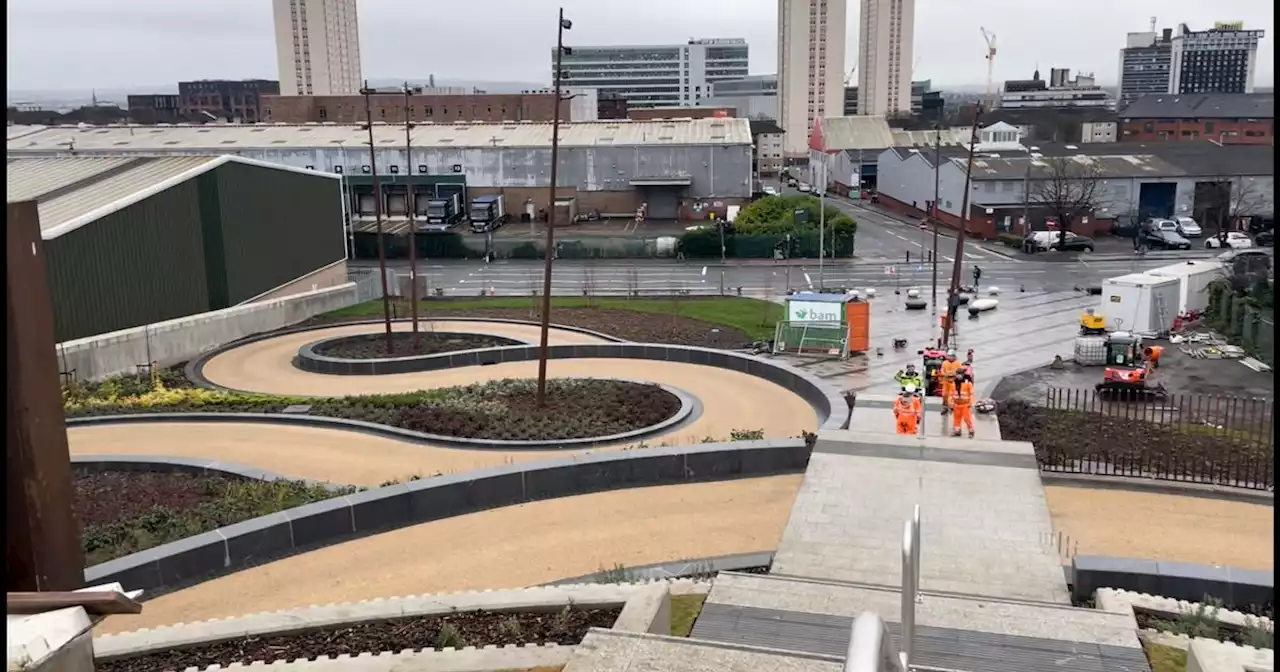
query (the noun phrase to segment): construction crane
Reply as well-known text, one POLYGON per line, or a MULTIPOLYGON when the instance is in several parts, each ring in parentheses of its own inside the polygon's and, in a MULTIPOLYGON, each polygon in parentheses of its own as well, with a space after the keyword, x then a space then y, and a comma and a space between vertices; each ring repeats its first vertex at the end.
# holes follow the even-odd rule
POLYGON ((986 110, 994 109, 993 79, 994 69, 994 59, 997 53, 996 40, 996 35, 980 26, 980 30, 987 44, 987 52, 986 56, 987 64, 987 74, 985 98, 984 103, 986 110))

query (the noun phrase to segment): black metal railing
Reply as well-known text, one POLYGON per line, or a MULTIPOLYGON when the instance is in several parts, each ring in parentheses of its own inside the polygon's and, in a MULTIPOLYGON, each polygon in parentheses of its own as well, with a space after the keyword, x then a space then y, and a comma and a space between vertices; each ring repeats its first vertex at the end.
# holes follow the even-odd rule
POLYGON ((1148 478, 1268 490, 1274 487, 1273 399, 1187 394, 1174 394, 1159 398, 1116 398, 1100 395, 1092 390, 1049 388, 1041 405, 1014 400, 1002 404, 999 413, 1002 439, 1032 441, 1040 467, 1043 471, 1148 478))

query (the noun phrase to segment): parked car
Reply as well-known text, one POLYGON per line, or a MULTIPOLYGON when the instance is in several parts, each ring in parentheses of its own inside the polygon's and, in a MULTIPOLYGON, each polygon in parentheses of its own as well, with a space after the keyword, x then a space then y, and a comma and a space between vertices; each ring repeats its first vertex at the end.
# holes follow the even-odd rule
POLYGON ((808 193, 812 191, 812 187, 808 184, 803 182, 801 182, 796 185, 797 190, 803 193, 808 193))
POLYGON ((1057 248, 1064 251, 1074 251, 1093 252, 1094 248, 1094 241, 1090 238, 1072 233, 1068 232, 1065 238, 1057 248))
POLYGON ((1066 251, 1085 251, 1092 252, 1094 248, 1094 243, 1092 239, 1069 232, 1064 233, 1060 231, 1034 231, 1023 238, 1022 249, 1029 253, 1041 252, 1053 249, 1060 249, 1066 251))
POLYGON ((1225 248, 1236 249, 1243 249, 1252 248, 1254 244, 1253 240, 1245 232, 1226 232, 1224 243, 1223 237, 1219 235, 1211 236, 1205 240, 1205 245, 1206 249, 1221 249, 1225 248))
POLYGON ((767 196, 777 196, 779 193, 778 189, 772 186, 765 186, 763 189, 764 194, 767 196))
POLYGON ((1157 225, 1153 227, 1144 227, 1140 234, 1140 242, 1151 248, 1162 249, 1187 250, 1191 249, 1191 243, 1177 232, 1176 228, 1172 229, 1157 225))
POLYGON ((1140 229, 1140 223, 1130 216, 1124 216, 1122 215, 1115 218, 1112 222, 1110 232, 1112 236, 1127 238, 1132 238, 1137 236, 1140 229))
POLYGON ((1264 247, 1273 247, 1274 243, 1274 229, 1259 232, 1254 238, 1254 242, 1257 246, 1264 247))
POLYGON ((1180 216, 1175 218, 1177 226, 1178 233, 1186 238, 1199 238, 1202 234, 1202 230, 1200 226, 1192 217, 1180 216))
POLYGON ((1272 251, 1255 248, 1229 250, 1217 256, 1217 260, 1231 265, 1234 274, 1271 274, 1273 266, 1272 251))

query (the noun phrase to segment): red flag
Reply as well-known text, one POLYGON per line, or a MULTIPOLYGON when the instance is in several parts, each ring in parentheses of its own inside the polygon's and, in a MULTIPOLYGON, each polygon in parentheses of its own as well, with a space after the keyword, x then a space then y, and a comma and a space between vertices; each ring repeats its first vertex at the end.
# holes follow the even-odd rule
POLYGON ((809 138, 809 149, 815 151, 822 152, 826 152, 822 129, 821 118, 816 118, 809 138))

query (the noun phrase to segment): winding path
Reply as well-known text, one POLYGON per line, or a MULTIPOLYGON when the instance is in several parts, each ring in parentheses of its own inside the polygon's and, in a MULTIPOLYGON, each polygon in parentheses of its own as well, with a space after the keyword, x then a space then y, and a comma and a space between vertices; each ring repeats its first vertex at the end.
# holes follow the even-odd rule
MULTIPOLYGON (((244 570, 149 601, 141 617, 110 618, 99 629, 104 633, 315 604, 420 593, 532 585, 621 565, 636 566, 686 557, 707 557, 772 549, 777 545, 801 477, 792 476, 634 489, 525 504, 413 526, 325 548, 244 570)), ((571 451, 470 450, 426 445, 350 431, 257 423, 168 422, 70 427, 68 434, 73 454, 162 455, 224 460, 301 478, 367 485, 410 476, 460 472, 507 463, 562 457, 571 451)), ((649 446, 694 444, 708 437, 726 440, 733 429, 761 429, 768 438, 792 437, 817 428, 818 418, 807 401, 776 384, 748 374, 713 367, 671 362, 607 358, 550 361, 550 377, 614 378, 657 383, 682 390, 699 401, 702 413, 687 425, 643 442, 649 446)), ((318 329, 245 344, 211 357, 201 372, 212 383, 233 389, 285 395, 328 396, 401 392, 536 375, 536 361, 429 372, 378 376, 343 376, 308 373, 293 367, 292 360, 301 346, 324 339, 380 331, 382 324, 365 324, 318 329)), ((438 332, 484 333, 536 344, 539 329, 532 325, 443 320, 423 323, 438 332)), ((552 344, 608 342, 597 336, 554 328, 552 344)))
MULTIPOLYGON (((533 451, 471 450, 404 442, 357 432, 253 423, 173 423, 72 426, 68 432, 73 455, 106 454, 163 455, 226 460, 296 477, 372 486, 391 479, 459 472, 508 463, 566 456, 566 451, 533 451)), ((793 437, 817 427, 817 415, 803 398, 767 380, 739 372, 684 363, 606 358, 549 361, 549 376, 567 378, 615 378, 658 383, 682 390, 700 401, 702 413, 693 421, 642 442, 648 446, 693 444, 708 438, 727 440, 733 429, 763 430, 766 438, 793 437)), ((273 394, 312 396, 389 393, 462 385, 506 378, 536 377, 537 362, 520 362, 428 372, 372 376, 344 376, 310 373, 295 368, 291 362, 301 345, 352 334, 377 333, 383 325, 365 324, 313 330, 250 343, 211 357, 202 372, 211 383, 234 389, 273 394)), ((485 333, 527 342, 537 342, 537 326, 488 322, 438 321, 424 322, 440 332, 485 333)), ((603 338, 557 328, 550 333, 553 344, 606 342, 603 338)), ((615 450, 631 446, 621 445, 592 450, 615 450)), ((396 323, 396 330, 409 330, 408 324, 396 323)))

